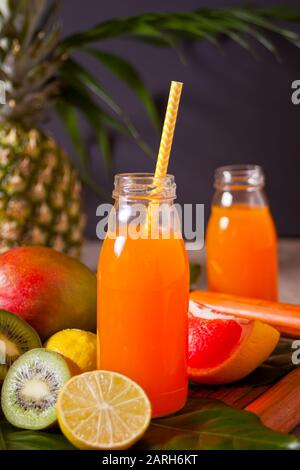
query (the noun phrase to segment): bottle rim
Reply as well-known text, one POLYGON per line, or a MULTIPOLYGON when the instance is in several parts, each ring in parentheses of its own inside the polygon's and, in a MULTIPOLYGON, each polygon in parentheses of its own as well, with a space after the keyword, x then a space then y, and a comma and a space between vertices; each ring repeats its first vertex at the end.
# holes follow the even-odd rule
POLYGON ((174 175, 168 174, 162 178, 155 178, 154 173, 140 172, 142 173, 120 173, 115 175, 114 183, 113 198, 117 199, 120 197, 134 199, 154 199, 158 200, 165 199, 176 199, 176 187, 174 175))
POLYGON ((254 164, 233 164, 235 165, 230 165, 218 167, 215 171, 215 182, 214 184, 215 188, 223 190, 230 189, 234 189, 238 190, 245 189, 258 189, 263 187, 265 180, 263 171, 261 166, 254 164))

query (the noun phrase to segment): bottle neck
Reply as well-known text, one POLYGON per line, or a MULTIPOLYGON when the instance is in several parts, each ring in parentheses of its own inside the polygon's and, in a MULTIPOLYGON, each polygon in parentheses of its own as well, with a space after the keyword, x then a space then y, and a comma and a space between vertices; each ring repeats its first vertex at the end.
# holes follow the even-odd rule
POLYGON ((127 174, 119 174, 115 176, 115 184, 113 193, 113 197, 119 205, 137 203, 147 205, 151 202, 155 202, 155 204, 173 204, 174 200, 176 197, 176 186, 174 176, 170 175, 167 175, 162 179, 154 178, 154 174, 146 173, 129 173, 127 174))
POLYGON ((229 207, 233 205, 245 205, 262 207, 268 205, 264 191, 264 175, 261 167, 254 165, 233 165, 217 168, 215 175, 215 183, 214 185, 216 190, 213 201, 213 205, 217 205, 223 207, 229 207))
POLYGON ((181 238, 181 231, 180 220, 177 212, 176 207, 173 203, 176 196, 176 187, 173 175, 168 175, 160 180, 154 178, 153 174, 142 173, 134 174, 120 174, 115 176, 115 184, 113 195, 115 202, 114 210, 111 211, 109 219, 109 232, 115 236, 124 236, 128 238, 181 238))

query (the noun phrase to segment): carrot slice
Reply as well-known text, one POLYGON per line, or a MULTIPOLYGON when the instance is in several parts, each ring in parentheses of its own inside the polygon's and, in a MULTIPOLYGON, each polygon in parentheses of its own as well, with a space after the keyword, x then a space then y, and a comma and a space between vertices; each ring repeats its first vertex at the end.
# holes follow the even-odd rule
POLYGON ((285 336, 300 337, 300 305, 286 304, 251 298, 247 298, 207 291, 196 290, 190 293, 190 299, 206 307, 221 313, 232 315, 241 318, 252 320, 259 320, 275 327, 285 336))

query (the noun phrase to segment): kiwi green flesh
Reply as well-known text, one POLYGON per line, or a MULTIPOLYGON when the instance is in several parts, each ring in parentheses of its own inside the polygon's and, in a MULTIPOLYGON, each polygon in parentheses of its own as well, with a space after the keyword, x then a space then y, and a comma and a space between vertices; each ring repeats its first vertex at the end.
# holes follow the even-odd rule
POLYGON ((16 315, 4 310, 0 310, 0 382, 4 379, 8 370, 15 360, 20 356, 31 349, 41 347, 41 341, 36 331, 25 321, 16 315))
POLYGON ((1 396, 1 403, 3 412, 7 420, 13 425, 19 428, 34 430, 44 429, 52 425, 56 422, 56 404, 58 393, 63 384, 71 378, 71 372, 66 362, 63 357, 56 353, 42 348, 30 350, 15 361, 9 370, 3 384, 1 396))

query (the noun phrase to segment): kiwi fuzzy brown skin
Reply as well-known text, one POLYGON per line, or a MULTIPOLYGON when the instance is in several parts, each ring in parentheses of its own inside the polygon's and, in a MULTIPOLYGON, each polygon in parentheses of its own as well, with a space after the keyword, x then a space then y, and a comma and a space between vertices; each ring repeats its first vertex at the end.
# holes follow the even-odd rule
POLYGON ((26 322, 16 315, 10 312, 4 310, 0 310, 0 384, 2 383, 9 369, 16 359, 31 349, 37 348, 41 347, 41 341, 36 331, 26 322))
POLYGON ((70 366, 60 354, 43 348, 38 348, 29 351, 19 358, 15 362, 9 370, 3 384, 1 395, 1 402, 2 410, 8 422, 14 426, 22 429, 35 430, 40 430, 52 427, 56 424, 56 402, 59 391, 63 384, 71 378, 73 374, 70 366))

